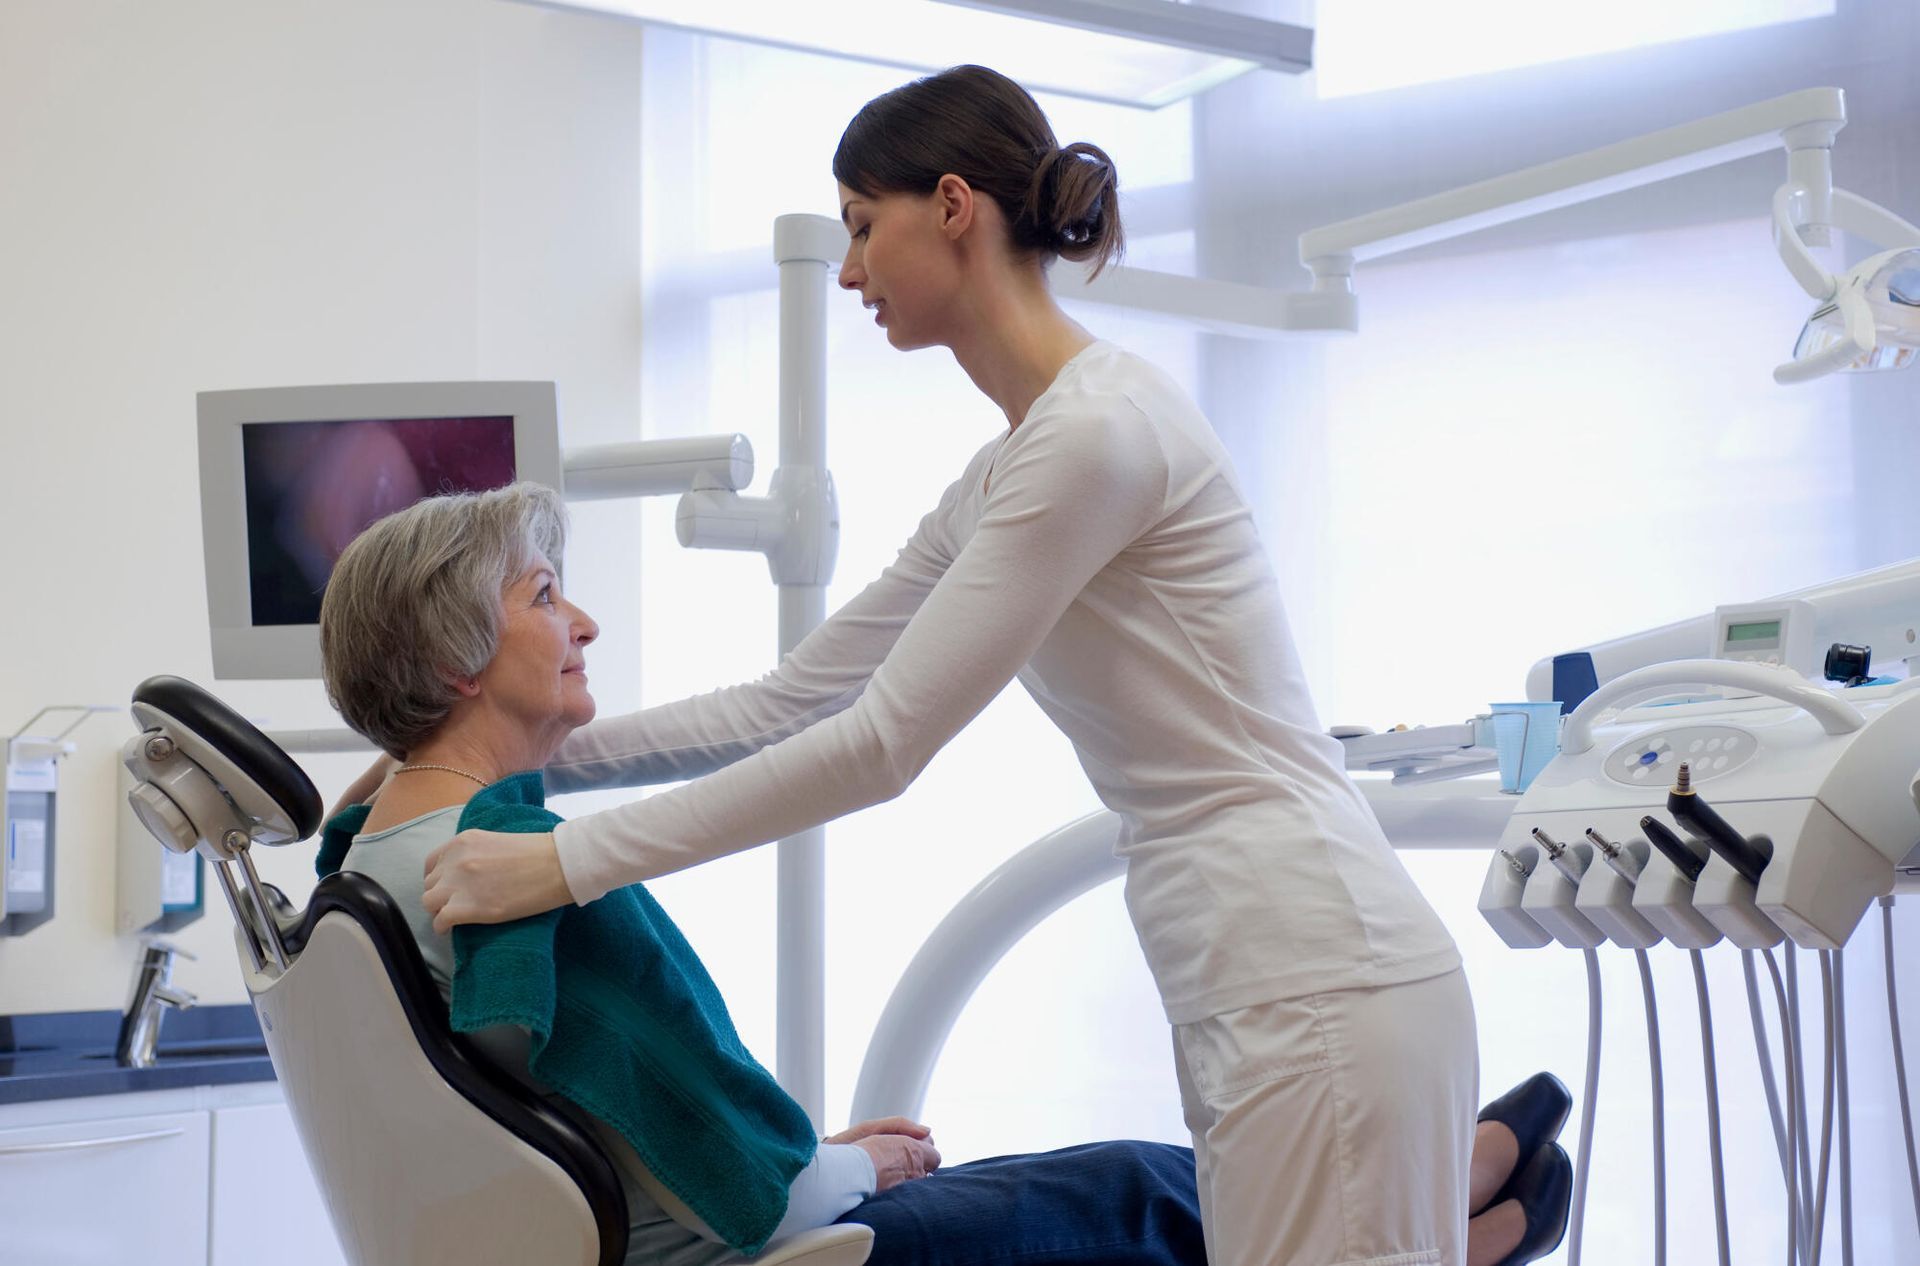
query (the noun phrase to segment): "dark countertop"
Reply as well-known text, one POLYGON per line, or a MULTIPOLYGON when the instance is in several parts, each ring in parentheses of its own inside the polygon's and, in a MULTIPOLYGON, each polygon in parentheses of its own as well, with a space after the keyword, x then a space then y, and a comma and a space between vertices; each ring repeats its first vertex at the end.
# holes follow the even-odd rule
POLYGON ((274 1073, 255 1014, 250 1004, 203 1006, 164 1015, 154 1065, 145 1069, 122 1068, 113 1057, 121 1016, 117 1011, 85 1011, 0 1017, 0 1105, 85 1096, 274 1080, 274 1073))

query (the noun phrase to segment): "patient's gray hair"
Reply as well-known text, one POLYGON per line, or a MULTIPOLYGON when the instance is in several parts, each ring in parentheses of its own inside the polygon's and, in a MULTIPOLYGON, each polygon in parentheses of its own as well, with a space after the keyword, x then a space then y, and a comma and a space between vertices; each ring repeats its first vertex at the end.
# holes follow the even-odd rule
POLYGON ((434 496, 377 521, 355 538, 337 561, 323 597, 319 629, 326 695, 351 727, 401 760, 443 724, 459 696, 453 682, 478 675, 496 654, 503 608, 502 595, 539 552, 560 571, 566 532, 565 512, 558 493, 540 484, 520 482, 493 491, 434 496))

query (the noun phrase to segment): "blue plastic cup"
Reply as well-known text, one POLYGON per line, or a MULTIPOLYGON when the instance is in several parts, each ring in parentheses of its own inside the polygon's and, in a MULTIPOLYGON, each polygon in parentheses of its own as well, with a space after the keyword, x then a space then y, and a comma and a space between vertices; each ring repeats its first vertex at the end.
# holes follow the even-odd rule
POLYGON ((1490 705, 1493 732, 1503 793, 1522 794, 1558 752, 1562 704, 1557 701, 1498 703, 1490 705))

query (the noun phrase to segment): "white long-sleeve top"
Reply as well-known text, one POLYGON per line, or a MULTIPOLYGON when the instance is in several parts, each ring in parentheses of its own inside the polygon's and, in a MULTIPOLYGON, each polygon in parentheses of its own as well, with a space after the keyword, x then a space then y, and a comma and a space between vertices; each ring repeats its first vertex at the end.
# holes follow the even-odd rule
POLYGON ((1422 979, 1459 965, 1452 940, 1398 861, 1345 768, 1337 741, 1321 732, 1289 635, 1276 582, 1223 446, 1195 405, 1157 368, 1111 344, 1097 341, 1075 356, 1017 426, 980 450, 880 577, 823 623, 762 679, 593 724, 569 737, 546 772, 553 791, 693 779, 642 801, 570 820, 554 831, 559 859, 575 901, 788 835, 901 794, 938 750, 1016 676, 1067 735, 1102 801, 1121 817, 1128 906, 1171 1022, 1181 1023, 1283 997, 1422 979))

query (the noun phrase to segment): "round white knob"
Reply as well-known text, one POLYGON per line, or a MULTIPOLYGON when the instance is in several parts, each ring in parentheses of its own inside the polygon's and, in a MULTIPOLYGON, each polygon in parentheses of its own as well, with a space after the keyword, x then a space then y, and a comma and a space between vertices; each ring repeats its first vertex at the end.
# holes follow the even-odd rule
POLYGON ((166 847, 175 852, 188 853, 194 851, 199 836, 193 825, 172 799, 150 783, 140 783, 128 793, 129 804, 142 825, 166 847))

